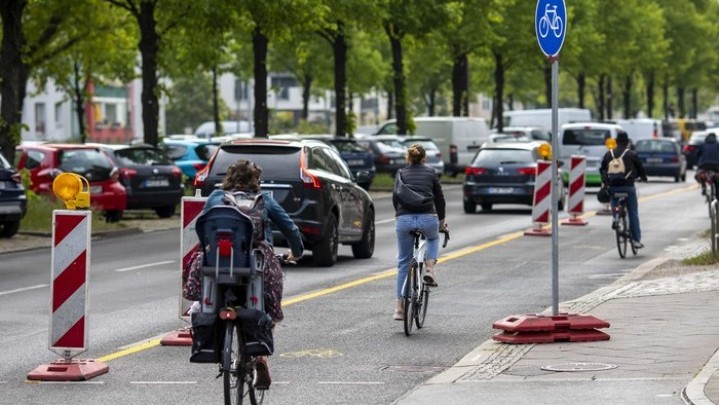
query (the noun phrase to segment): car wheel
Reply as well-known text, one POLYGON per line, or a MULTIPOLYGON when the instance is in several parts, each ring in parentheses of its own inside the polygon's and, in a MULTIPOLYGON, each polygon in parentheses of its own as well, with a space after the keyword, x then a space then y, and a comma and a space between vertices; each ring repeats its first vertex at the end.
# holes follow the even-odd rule
POLYGON ((482 210, 489 211, 492 209, 492 203, 480 203, 482 210))
POLYGON ((365 219, 365 224, 362 238, 360 242, 352 245, 352 250, 354 258, 362 259, 371 258, 373 254, 375 242, 375 218, 373 210, 368 210, 367 216, 365 219))
POLYGON ((20 220, 16 221, 12 221, 4 222, 0 223, 0 238, 10 238, 15 235, 18 231, 20 226, 20 220))
POLYGON ((686 180, 686 172, 684 172, 681 176, 681 182, 685 182, 686 180))
POLYGON ((467 214, 472 214, 476 212, 476 203, 469 201, 463 201, 464 212, 467 214))
POLYGON ((160 218, 168 218, 172 217, 175 213, 176 207, 175 205, 171 205, 167 206, 159 207, 155 208, 155 211, 160 218))
POLYGON ((328 220, 326 232, 326 237, 313 247, 313 260, 315 265, 323 267, 329 267, 334 265, 337 260, 339 240, 337 219, 336 219, 335 215, 331 214, 328 220))
POLYGON ((680 182, 681 178, 681 176, 680 175, 676 175, 674 178, 674 180, 676 183, 680 182))
POLYGON ((106 222, 111 223, 118 222, 122 219, 123 215, 123 211, 121 210, 109 210, 104 212, 106 222))

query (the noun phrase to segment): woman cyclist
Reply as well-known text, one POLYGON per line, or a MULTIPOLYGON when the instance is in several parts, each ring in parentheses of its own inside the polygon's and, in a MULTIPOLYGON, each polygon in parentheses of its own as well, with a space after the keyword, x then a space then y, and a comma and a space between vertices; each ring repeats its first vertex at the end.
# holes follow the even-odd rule
POLYGON ((398 248, 398 271, 396 283, 396 304, 393 319, 398 320, 404 320, 402 294, 402 289, 407 276, 410 262, 412 258, 414 237, 410 232, 414 230, 420 230, 424 235, 427 241, 424 282, 431 287, 437 287, 435 271, 439 248, 439 232, 447 229, 445 218, 445 201, 440 181, 434 169, 424 164, 426 159, 426 150, 419 144, 413 144, 407 149, 406 158, 408 165, 397 171, 395 178, 401 177, 402 181, 420 194, 431 197, 434 203, 422 209, 410 209, 402 204, 396 193, 392 193, 396 219, 396 233, 398 248))

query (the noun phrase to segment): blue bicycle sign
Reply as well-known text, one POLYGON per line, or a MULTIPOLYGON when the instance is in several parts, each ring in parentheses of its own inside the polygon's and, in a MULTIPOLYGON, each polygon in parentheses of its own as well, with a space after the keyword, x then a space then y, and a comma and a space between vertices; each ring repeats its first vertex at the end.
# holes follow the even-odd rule
POLYGON ((564 0, 538 0, 535 15, 535 30, 540 47, 545 55, 551 57, 558 55, 564 41, 566 30, 567 15, 564 0))

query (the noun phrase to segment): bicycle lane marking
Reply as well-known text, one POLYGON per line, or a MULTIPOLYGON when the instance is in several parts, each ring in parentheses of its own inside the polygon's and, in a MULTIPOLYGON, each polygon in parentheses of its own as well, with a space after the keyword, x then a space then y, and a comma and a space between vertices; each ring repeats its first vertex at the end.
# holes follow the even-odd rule
MULTIPOLYGON (((396 276, 396 268, 391 268, 372 275, 331 287, 299 295, 285 299, 281 302, 283 307, 289 306, 306 301, 373 282, 379 280, 391 277, 396 276)), ((438 263, 443 263, 463 257, 486 249, 512 241, 523 237, 524 230, 504 234, 491 241, 472 246, 465 247, 441 256, 438 260, 438 263)), ((131 345, 124 349, 99 358, 95 360, 104 363, 119 358, 147 350, 161 345, 160 344, 161 338, 154 338, 135 345, 131 345)), ((639 198, 641 202, 689 191, 696 188, 696 184, 691 186, 658 193, 639 198)), ((595 216, 597 211, 589 211, 583 216, 595 216)))

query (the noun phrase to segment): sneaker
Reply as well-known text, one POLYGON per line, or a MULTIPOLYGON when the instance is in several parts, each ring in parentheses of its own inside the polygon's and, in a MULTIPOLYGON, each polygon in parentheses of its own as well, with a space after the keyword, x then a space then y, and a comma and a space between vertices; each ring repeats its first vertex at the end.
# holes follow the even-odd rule
POLYGON ((395 309, 393 317, 393 319, 399 321, 403 321, 404 319, 404 311, 400 309, 395 309))
POLYGON ((271 384, 271 379, 266 359, 263 357, 258 357, 255 364, 256 374, 255 389, 260 390, 268 390, 271 384))
POLYGON ((426 272, 423 278, 425 284, 426 284, 430 287, 437 287, 438 285, 436 282, 434 272, 428 272, 430 271, 426 272))
POLYGON ((640 249, 644 247, 644 245, 640 242, 636 241, 632 241, 632 247, 635 249, 640 249))
POLYGON ((613 219, 612 221, 611 228, 612 230, 616 230, 618 226, 618 221, 617 219, 613 219))

